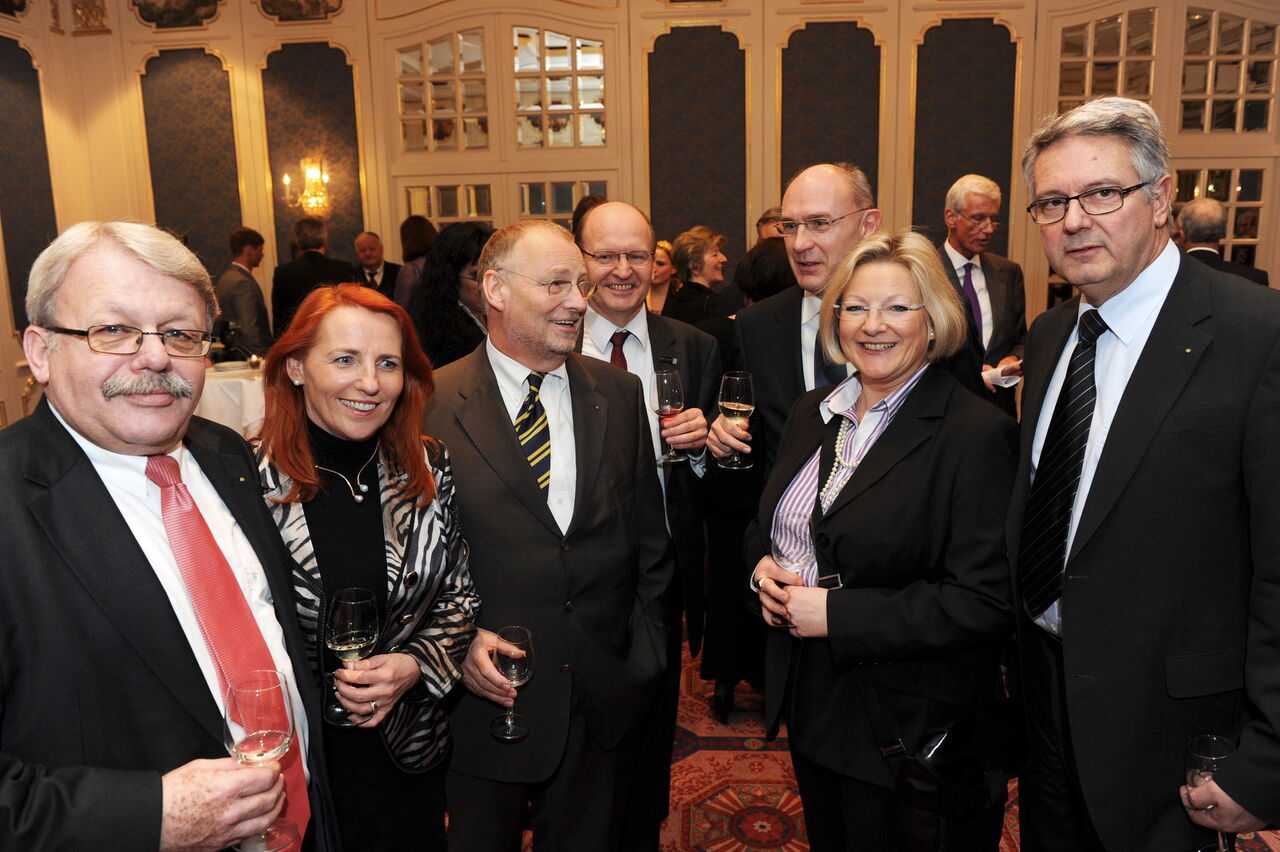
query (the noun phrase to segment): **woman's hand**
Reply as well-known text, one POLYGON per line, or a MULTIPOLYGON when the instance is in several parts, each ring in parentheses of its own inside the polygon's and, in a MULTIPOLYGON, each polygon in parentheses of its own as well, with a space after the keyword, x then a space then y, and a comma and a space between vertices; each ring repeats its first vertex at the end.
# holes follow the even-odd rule
POLYGON ((797 581, 797 575, 779 566, 771 556, 765 556, 757 563, 752 578, 759 587, 758 595, 761 605, 762 616, 766 625, 772 627, 787 627, 789 623, 786 610, 791 585, 797 581))
POLYGON ((404 653, 390 653, 351 662, 333 672, 339 703, 355 717, 360 727, 377 727, 405 692, 421 679, 421 672, 415 659, 404 653))
POLYGON ((801 638, 824 638, 828 636, 827 615, 827 588, 797 586, 789 589, 785 610, 786 616, 790 622, 792 635, 801 638))

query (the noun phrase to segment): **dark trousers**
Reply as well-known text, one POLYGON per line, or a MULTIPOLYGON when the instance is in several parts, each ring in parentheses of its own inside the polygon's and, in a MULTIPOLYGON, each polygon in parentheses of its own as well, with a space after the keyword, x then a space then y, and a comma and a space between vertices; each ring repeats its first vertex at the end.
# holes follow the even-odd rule
POLYGON ((682 661, 682 642, 679 629, 669 633, 667 652, 668 666, 648 712, 642 720, 634 737, 635 763, 629 780, 619 848, 625 852, 658 852, 661 826, 670 808, 671 766, 676 729, 682 661))
POLYGON ((575 705, 571 712, 566 745, 561 764, 548 780, 533 784, 505 783, 449 770, 446 783, 449 818, 447 848, 452 852, 519 852, 524 814, 530 812, 535 852, 590 850, 609 852, 617 849, 622 798, 634 759, 634 745, 626 741, 613 751, 600 748, 592 739, 575 705))
POLYGON ((1087 811, 1072 749, 1066 701, 1064 671, 1061 641, 1034 624, 1025 624, 1022 681, 1027 714, 1029 761, 1019 780, 1019 817, 1023 852, 1087 852, 1104 849, 1087 811))
POLYGON ((803 806, 810 852, 868 852, 872 850, 890 850, 892 846, 892 821, 895 792, 890 789, 855 779, 819 766, 792 748, 790 753, 803 806))

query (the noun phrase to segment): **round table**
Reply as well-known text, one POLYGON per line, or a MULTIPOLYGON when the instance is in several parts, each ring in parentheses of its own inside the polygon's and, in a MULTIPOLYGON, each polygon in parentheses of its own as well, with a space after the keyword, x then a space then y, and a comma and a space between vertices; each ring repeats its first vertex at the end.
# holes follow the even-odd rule
POLYGON ((210 367, 206 372, 203 394, 195 410, 195 414, 230 427, 247 439, 258 435, 264 416, 264 396, 261 370, 247 369, 232 371, 221 371, 210 367))

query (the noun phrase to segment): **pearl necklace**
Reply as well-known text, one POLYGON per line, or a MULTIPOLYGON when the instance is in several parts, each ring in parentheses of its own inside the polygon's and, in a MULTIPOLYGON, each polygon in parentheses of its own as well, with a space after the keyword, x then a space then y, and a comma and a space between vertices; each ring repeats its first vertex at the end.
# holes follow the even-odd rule
POLYGON ((844 450, 847 442, 848 436, 852 429, 851 420, 842 416, 842 421, 836 439, 834 451, 835 461, 820 492, 820 496, 825 507, 828 503, 827 494, 834 485, 838 471, 842 469, 849 470, 855 470, 861 462, 857 460, 851 461, 844 461, 844 450))
POLYGON ((338 471, 313 463, 314 468, 319 471, 325 471, 339 477, 347 486, 355 503, 360 504, 364 501, 364 493, 368 492, 369 486, 360 481, 365 469, 377 455, 379 449, 375 446, 374 452, 366 462, 360 468, 355 478, 356 485, 361 493, 357 494, 350 480, 338 471))

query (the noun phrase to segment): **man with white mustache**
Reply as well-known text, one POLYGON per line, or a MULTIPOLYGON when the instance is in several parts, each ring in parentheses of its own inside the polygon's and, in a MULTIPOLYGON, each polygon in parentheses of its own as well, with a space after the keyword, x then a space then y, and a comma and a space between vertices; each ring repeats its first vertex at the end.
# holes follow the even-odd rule
POLYGON ((319 702, 297 626, 287 552, 265 510, 252 457, 242 438, 224 427, 192 416, 203 384, 217 302, 208 274, 196 257, 169 234, 139 223, 87 222, 70 227, 36 258, 30 276, 23 347, 33 375, 46 389, 35 413, 0 432, 0 471, 10 487, 0 490, 0 658, 0 815, 0 849, 127 847, 167 850, 217 850, 258 834, 278 815, 297 826, 305 850, 334 848, 317 739, 319 702), (228 756, 222 721, 228 684, 260 668, 279 671, 297 722, 294 742, 277 763, 244 767, 228 756))

